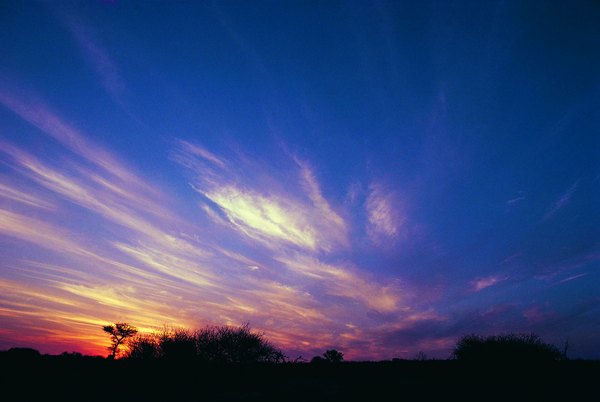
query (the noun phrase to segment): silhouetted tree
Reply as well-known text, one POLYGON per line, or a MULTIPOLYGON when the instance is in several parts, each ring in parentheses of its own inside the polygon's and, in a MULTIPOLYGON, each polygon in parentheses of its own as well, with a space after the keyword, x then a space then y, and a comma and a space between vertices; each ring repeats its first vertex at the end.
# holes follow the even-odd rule
POLYGON ((323 353, 323 358, 327 361, 331 363, 339 363, 344 360, 343 359, 343 353, 338 351, 334 349, 330 349, 323 353))
POLYGON ((562 360, 565 356, 553 345, 545 343, 535 334, 510 334, 504 335, 483 337, 475 335, 464 336, 458 341, 453 353, 454 358, 461 361, 494 362, 541 362, 558 360, 562 360))
POLYGON ((250 329, 249 324, 238 327, 220 326, 211 326, 195 331, 191 331, 184 329, 166 329, 158 334, 134 337, 128 344, 129 348, 128 358, 137 359, 163 358, 177 361, 195 359, 202 361, 214 363, 234 363, 281 362, 285 361, 285 355, 265 338, 263 334, 254 332, 250 329))
POLYGON ((110 358, 114 359, 116 357, 119 347, 126 342, 127 339, 136 335, 138 331, 135 327, 130 325, 126 323, 116 323, 112 325, 103 326, 103 331, 107 333, 111 336, 111 346, 108 348, 111 352, 110 358))

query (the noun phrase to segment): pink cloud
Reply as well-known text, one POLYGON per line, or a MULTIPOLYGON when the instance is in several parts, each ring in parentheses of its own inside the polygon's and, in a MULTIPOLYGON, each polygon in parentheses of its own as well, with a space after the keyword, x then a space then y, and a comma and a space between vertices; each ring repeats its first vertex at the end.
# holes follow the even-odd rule
POLYGON ((470 282, 471 288, 472 286, 473 291, 480 291, 484 289, 492 286, 507 279, 507 276, 502 276, 495 275, 476 279, 470 282))

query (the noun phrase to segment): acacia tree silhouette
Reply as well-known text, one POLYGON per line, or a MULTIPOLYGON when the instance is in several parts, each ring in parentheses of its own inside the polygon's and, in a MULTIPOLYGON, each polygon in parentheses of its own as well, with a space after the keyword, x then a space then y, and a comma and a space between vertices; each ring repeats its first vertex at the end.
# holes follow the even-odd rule
POLYGON ((126 323, 116 323, 113 325, 109 325, 103 326, 103 331, 107 333, 111 336, 111 346, 108 348, 111 352, 110 358, 113 359, 115 358, 118 351, 119 346, 125 343, 127 338, 133 337, 138 332, 137 328, 126 323))

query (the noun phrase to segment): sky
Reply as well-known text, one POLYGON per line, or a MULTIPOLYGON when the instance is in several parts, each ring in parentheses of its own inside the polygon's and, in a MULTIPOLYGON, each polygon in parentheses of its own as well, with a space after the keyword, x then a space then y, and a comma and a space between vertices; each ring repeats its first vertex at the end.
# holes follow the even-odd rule
POLYGON ((143 331, 249 323, 292 358, 309 358, 333 347, 352 360, 450 356, 454 343, 465 334, 533 333, 561 348, 568 341, 568 356, 600 359, 600 24, 600 7, 596 2, 458 1, 292 1, 140 2, 115 0, 78 2, 0 1, 0 349, 29 346, 48 354, 69 351, 105 355, 110 342, 101 326, 126 321, 143 331))

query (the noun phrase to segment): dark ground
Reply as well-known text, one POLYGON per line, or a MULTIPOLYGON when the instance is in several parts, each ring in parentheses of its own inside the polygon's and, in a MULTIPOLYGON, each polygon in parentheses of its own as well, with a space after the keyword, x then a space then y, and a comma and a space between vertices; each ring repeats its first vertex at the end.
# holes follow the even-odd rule
POLYGON ((339 364, 313 364, 303 363, 209 366, 193 362, 154 361, 150 362, 117 361, 83 356, 11 356, 5 352, 0 354, 0 400, 11 401, 159 401, 434 401, 570 401, 597 400, 600 395, 600 361, 562 361, 544 365, 526 364, 513 364, 509 367, 496 365, 468 365, 455 361, 416 361, 346 362, 339 364))

